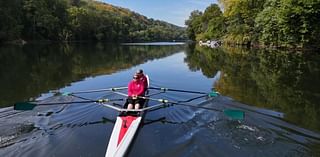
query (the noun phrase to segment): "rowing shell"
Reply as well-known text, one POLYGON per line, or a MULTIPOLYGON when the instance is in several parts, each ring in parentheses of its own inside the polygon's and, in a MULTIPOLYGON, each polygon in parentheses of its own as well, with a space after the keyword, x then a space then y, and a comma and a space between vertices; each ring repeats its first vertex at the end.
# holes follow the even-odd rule
MULTIPOLYGON (((142 120, 144 115, 144 111, 143 110, 131 115, 121 115, 117 116, 116 122, 109 141, 108 147, 106 152, 105 157, 120 157, 124 156, 132 141, 137 131, 142 120)), ((149 100, 145 100, 144 107, 147 105, 148 101, 149 100)), ((148 85, 149 88, 149 78, 146 74, 148 85)))

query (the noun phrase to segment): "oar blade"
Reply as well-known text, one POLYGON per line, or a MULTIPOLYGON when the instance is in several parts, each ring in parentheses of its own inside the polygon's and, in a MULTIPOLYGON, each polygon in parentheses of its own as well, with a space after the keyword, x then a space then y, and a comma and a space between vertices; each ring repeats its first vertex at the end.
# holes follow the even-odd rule
POLYGON ((227 110, 223 110, 223 113, 227 116, 231 118, 233 120, 243 120, 245 116, 245 113, 243 111, 232 109, 225 109, 227 110))
POLYGON ((213 91, 208 94, 210 98, 211 97, 217 97, 218 96, 218 92, 215 92, 213 91))
POLYGON ((19 103, 15 103, 14 106, 14 110, 31 110, 36 106, 38 105, 30 102, 17 102, 19 103))

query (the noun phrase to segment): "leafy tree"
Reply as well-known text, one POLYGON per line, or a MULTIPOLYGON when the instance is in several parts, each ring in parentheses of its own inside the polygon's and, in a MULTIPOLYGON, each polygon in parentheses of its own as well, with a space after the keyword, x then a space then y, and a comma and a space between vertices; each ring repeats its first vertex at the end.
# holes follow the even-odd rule
POLYGON ((23 29, 23 25, 21 23, 21 16, 22 16, 20 11, 22 7, 21 0, 1 0, 0 3, 0 42, 3 41, 18 39, 21 35, 22 29, 23 29))
POLYGON ((24 19, 23 23, 25 26, 23 32, 23 37, 28 39, 30 38, 34 40, 41 39, 58 40, 58 34, 63 30, 63 26, 66 21, 67 15, 66 11, 67 5, 64 0, 49 1, 43 0, 24 0, 23 3, 23 7, 22 11, 24 15, 23 18, 24 19))
POLYGON ((256 35, 254 29, 255 24, 254 22, 255 18, 259 12, 263 9, 263 5, 265 2, 265 0, 229 0, 231 1, 225 0, 220 0, 219 2, 223 5, 224 9, 224 15, 227 20, 227 33, 224 40, 229 43, 244 44, 250 45, 252 41, 255 41, 256 35))
POLYGON ((190 13, 192 14, 190 15, 188 20, 185 21, 185 23, 187 26, 187 35, 189 39, 194 40, 196 39, 196 35, 202 32, 201 27, 201 22, 202 12, 201 12, 197 10, 194 11, 190 13))
POLYGON ((260 41, 267 45, 281 46, 302 47, 307 47, 312 45, 316 45, 320 42, 317 40, 320 36, 320 31, 319 27, 318 27, 320 23, 319 19, 320 15, 320 2, 315 0, 308 1, 298 0, 300 1, 293 0, 279 1, 271 0, 266 3, 263 11, 259 13, 259 14, 255 21, 256 21, 257 25, 256 29, 262 32, 260 36, 260 41))
POLYGON ((206 9, 202 17, 202 25, 203 35, 205 39, 221 39, 223 36, 225 32, 225 23, 224 18, 222 12, 220 8, 217 4, 213 4, 206 8, 206 9))

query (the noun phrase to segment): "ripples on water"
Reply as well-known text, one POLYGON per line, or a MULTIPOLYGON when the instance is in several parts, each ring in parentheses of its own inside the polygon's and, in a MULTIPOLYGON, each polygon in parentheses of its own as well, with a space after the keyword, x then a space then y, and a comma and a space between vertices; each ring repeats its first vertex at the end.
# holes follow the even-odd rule
MULTIPOLYGON (((183 132, 184 134, 175 141, 176 145, 174 146, 178 151, 180 147, 184 147, 181 151, 176 152, 172 151, 170 156, 235 156, 319 156, 319 149, 320 135, 316 133, 306 130, 285 122, 273 115, 268 116, 266 113, 262 114, 254 111, 244 110, 246 113, 246 117, 244 121, 235 121, 227 120, 224 116, 219 113, 211 113, 207 111, 197 112, 198 114, 178 128, 177 137, 183 132)), ((215 107, 223 106, 228 107, 228 104, 233 103, 232 106, 237 106, 242 107, 241 104, 231 102, 231 101, 222 97, 213 102, 209 102, 204 106, 217 108, 215 107)))
MULTIPOLYGON (((209 111, 202 109, 195 110, 191 108, 179 106, 175 106, 154 111, 146 115, 145 124, 140 130, 128 156, 202 156, 302 156, 319 156, 319 151, 320 135, 316 133, 297 127, 282 120, 280 116, 276 116, 265 111, 262 113, 258 110, 233 101, 227 98, 221 96, 213 100, 203 102, 198 105, 219 109, 230 108, 240 108, 246 112, 246 116, 244 121, 236 121, 230 120, 221 113, 209 111)), ((117 113, 98 104, 72 104, 74 105, 46 106, 38 106, 35 110, 22 112, 14 111, 10 108, 3 109, 1 112, 1 124, 0 153, 5 156, 104 156, 105 151, 113 126, 117 113)), ((44 101, 52 102, 61 101, 71 101, 79 99, 71 96, 59 96, 50 98, 44 101)), ((181 95, 163 94, 159 97, 167 97, 173 99, 181 100, 181 95)))

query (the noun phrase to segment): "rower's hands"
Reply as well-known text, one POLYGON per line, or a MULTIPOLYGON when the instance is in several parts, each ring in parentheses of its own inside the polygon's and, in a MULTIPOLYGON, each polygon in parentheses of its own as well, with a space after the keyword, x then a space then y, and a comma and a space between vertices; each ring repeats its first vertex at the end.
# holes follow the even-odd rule
POLYGON ((135 95, 132 96, 133 99, 137 99, 137 96, 135 95))

